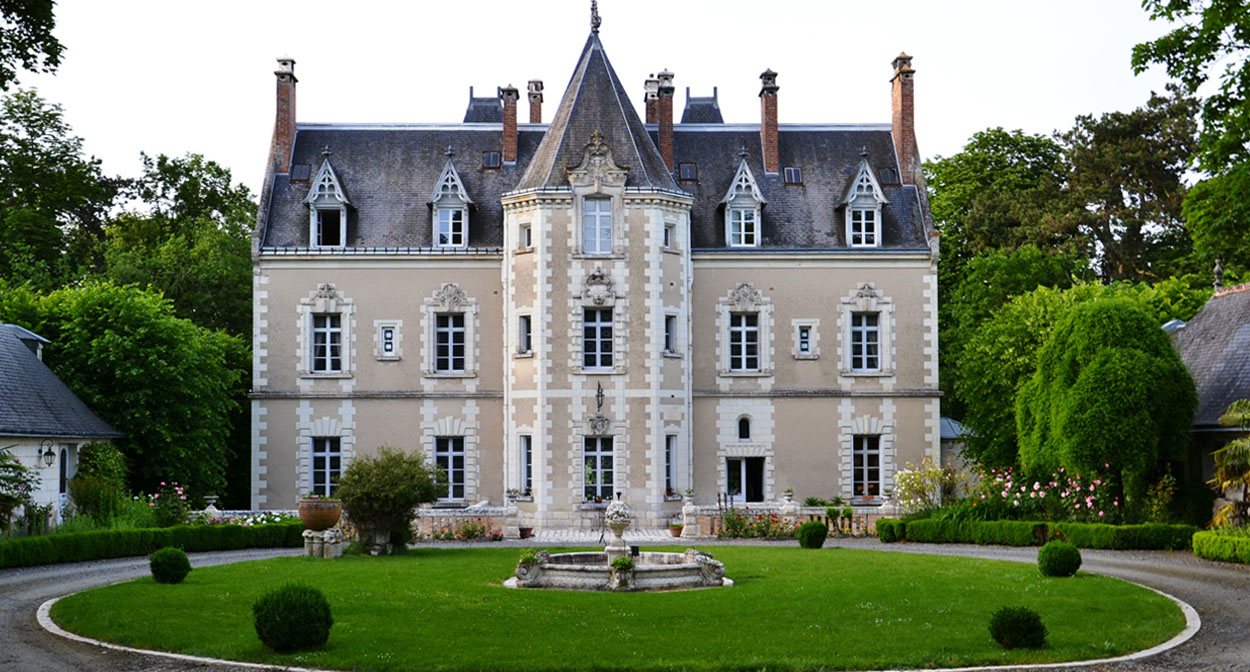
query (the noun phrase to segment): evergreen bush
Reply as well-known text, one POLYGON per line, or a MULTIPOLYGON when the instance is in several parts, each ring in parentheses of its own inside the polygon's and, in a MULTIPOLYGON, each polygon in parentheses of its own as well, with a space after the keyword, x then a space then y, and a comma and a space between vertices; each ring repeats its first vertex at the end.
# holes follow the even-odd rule
POLYGON ((813 548, 817 549, 822 547, 828 533, 828 529, 827 524, 819 521, 808 521, 799 527, 796 534, 799 544, 803 548, 813 548))
POLYGON ((172 584, 177 584, 182 582, 191 570, 191 566, 185 552, 180 549, 171 547, 164 547, 152 553, 149 557, 149 562, 151 574, 157 583, 172 584))
POLYGON ((1045 645, 1047 630, 1036 612, 1026 607, 1002 607, 992 615, 989 626, 990 634, 995 641, 1006 649, 1025 648, 1037 649, 1045 645))
POLYGON ((304 650, 326 644, 333 621, 330 606, 323 593, 316 588, 298 584, 287 584, 265 594, 253 604, 254 625, 258 636, 263 644, 270 649, 282 653, 304 650))
POLYGON ((1040 572, 1044 575, 1050 577, 1068 577, 1073 576, 1082 564, 1081 554, 1075 545, 1064 541, 1056 540, 1047 543, 1039 550, 1037 561, 1040 572))
POLYGON ((434 501, 438 493, 434 478, 421 453, 405 453, 389 446, 380 446, 377 455, 355 458, 341 476, 337 493, 347 517, 356 525, 361 543, 371 543, 373 533, 385 532, 389 540, 397 537, 402 543, 410 533, 410 524, 417 505, 434 501))

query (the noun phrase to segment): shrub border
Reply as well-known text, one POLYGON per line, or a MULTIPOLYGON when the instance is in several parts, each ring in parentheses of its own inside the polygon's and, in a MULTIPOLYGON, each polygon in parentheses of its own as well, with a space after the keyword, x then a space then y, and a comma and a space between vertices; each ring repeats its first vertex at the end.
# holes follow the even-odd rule
MULTIPOLYGON (((1128 550, 1188 550, 1199 528, 1189 525, 1142 524, 1138 525, 1113 525, 1090 523, 1051 523, 1031 521, 966 521, 923 519, 905 522, 893 519, 882 519, 877 522, 878 537, 884 543, 907 541, 925 543, 965 543, 981 545, 1040 546, 1053 539, 1065 540, 1080 548, 1128 550)), ((1246 556, 1250 559, 1250 543, 1246 543, 1246 556)))
POLYGON ((1194 555, 1198 557, 1211 560, 1246 564, 1250 564, 1250 537, 1237 537, 1222 535, 1213 532, 1201 531, 1193 535, 1192 544, 1194 555))
POLYGON ((21 567, 135 556, 145 556, 160 548, 170 546, 189 552, 232 550, 252 548, 298 547, 303 545, 303 523, 297 522, 273 523, 250 526, 230 525, 192 526, 182 525, 166 528, 85 531, 27 537, 0 542, 0 568, 21 567))

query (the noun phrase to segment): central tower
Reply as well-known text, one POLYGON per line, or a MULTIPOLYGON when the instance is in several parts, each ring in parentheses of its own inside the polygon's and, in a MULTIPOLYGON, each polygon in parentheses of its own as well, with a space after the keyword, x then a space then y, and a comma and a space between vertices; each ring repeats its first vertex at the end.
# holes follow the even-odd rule
POLYGON ((504 195, 504 292, 507 371, 504 386, 506 488, 516 493, 523 525, 589 527, 598 525, 602 509, 615 495, 627 498, 643 525, 656 524, 680 511, 679 493, 691 485, 690 255, 689 220, 692 197, 679 189, 614 72, 599 39, 597 12, 593 14, 591 32, 555 116, 516 189, 504 195))

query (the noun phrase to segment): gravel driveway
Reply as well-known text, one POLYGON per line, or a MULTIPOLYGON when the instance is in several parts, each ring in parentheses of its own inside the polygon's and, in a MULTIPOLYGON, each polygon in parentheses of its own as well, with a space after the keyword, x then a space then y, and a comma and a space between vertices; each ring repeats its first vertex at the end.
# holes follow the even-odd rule
MULTIPOLYGON (((1167 592, 1192 605, 1202 618, 1202 627, 1197 635, 1179 647, 1148 660, 1104 666, 1059 668, 1063 669, 1125 672, 1129 670, 1158 671, 1188 670, 1250 672, 1250 567, 1204 561, 1187 552, 1083 550, 1083 570, 1123 578, 1167 592)), ((194 670, 220 672, 242 668, 190 665, 151 657, 114 652, 61 639, 42 630, 35 621, 36 608, 47 599, 148 574, 146 557, 0 571, 0 670, 19 670, 23 672, 58 672, 73 670, 180 672, 194 670)), ((1036 549, 955 545, 881 544, 874 539, 830 540, 826 545, 887 551, 951 555, 1035 562, 1036 549)), ((199 567, 259 558, 298 554, 299 550, 284 549, 191 554, 192 566, 199 567)), ((713 541, 699 546, 720 545, 713 541)))

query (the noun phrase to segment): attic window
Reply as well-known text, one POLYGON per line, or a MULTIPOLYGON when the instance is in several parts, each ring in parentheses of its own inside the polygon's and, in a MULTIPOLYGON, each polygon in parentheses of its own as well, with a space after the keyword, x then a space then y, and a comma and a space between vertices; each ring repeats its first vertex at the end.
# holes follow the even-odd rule
POLYGON ((307 164, 301 164, 292 166, 289 179, 292 181, 307 181, 310 176, 310 170, 311 166, 307 164))
POLYGON ((499 151, 487 151, 483 153, 483 158, 482 167, 485 169, 498 169, 501 165, 501 155, 499 151))
POLYGON ((684 162, 679 164, 679 179, 682 181, 697 181, 697 164, 692 162, 684 162))
POLYGON ((802 180, 801 169, 797 167, 784 167, 784 182, 787 184, 802 184, 802 180))
POLYGON ((899 182, 897 172, 892 168, 881 168, 880 173, 881 183, 892 184, 896 184, 899 182))

